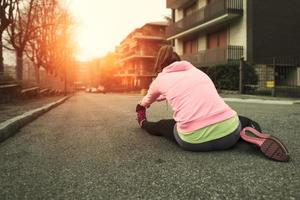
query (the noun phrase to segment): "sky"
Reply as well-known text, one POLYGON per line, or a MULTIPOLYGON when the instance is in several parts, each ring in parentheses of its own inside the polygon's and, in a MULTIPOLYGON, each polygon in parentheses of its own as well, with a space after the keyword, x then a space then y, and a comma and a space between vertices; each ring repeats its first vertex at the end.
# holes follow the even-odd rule
POLYGON ((67 7, 75 18, 76 27, 74 35, 74 39, 78 47, 77 59, 83 61, 103 56, 110 51, 110 52, 114 51, 116 46, 133 30, 142 26, 148 22, 159 21, 163 21, 165 16, 170 16, 170 10, 166 8, 166 0, 68 0, 67 7))

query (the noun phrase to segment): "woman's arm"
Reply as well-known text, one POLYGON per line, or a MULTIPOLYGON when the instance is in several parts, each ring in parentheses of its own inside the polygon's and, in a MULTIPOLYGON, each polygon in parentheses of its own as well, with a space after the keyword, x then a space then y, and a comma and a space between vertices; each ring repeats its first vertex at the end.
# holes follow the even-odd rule
POLYGON ((156 100, 158 102, 166 100, 166 97, 164 95, 160 95, 156 100))
POLYGON ((157 86, 158 86, 158 81, 156 78, 151 84, 148 91, 146 95, 142 100, 140 104, 141 106, 148 107, 159 98, 161 94, 160 93, 157 86))

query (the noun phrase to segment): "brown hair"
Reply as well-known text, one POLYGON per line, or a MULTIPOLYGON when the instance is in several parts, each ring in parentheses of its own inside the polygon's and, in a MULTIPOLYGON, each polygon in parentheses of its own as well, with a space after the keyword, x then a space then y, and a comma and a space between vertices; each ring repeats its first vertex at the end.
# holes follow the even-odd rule
POLYGON ((155 68, 155 72, 159 72, 162 71, 163 68, 171 64, 176 61, 180 61, 181 60, 179 55, 175 52, 173 51, 173 47, 169 45, 164 45, 166 46, 162 46, 159 51, 156 59, 155 68))

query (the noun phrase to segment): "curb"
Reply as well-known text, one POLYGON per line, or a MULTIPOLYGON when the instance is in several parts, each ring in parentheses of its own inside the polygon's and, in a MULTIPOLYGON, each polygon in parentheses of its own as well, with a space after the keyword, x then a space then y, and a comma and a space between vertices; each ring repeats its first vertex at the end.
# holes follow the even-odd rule
POLYGON ((42 107, 32 110, 28 111, 23 114, 0 123, 0 142, 1 142, 14 135, 19 129, 23 127, 27 124, 31 122, 38 117, 52 109, 66 101, 71 96, 68 96, 52 103, 50 103, 42 107))
POLYGON ((232 98, 223 98, 224 101, 228 102, 232 102, 249 103, 265 104, 282 105, 289 105, 300 104, 300 101, 294 101, 278 100, 271 100, 255 99, 248 99, 232 98))

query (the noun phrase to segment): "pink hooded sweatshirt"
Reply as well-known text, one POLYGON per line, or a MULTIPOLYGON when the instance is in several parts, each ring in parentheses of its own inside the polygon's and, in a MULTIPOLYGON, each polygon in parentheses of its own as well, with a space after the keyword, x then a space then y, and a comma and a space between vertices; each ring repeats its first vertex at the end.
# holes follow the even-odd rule
POLYGON ((174 112, 173 117, 177 123, 177 127, 180 132, 185 133, 191 132, 215 123, 223 121, 236 115, 236 112, 227 105, 219 95, 211 79, 203 72, 196 68, 190 63, 186 61, 178 61, 180 62, 175 62, 163 69, 163 70, 151 84, 147 94, 142 100, 141 105, 147 107, 149 107, 154 101, 166 99, 171 106, 174 112))

